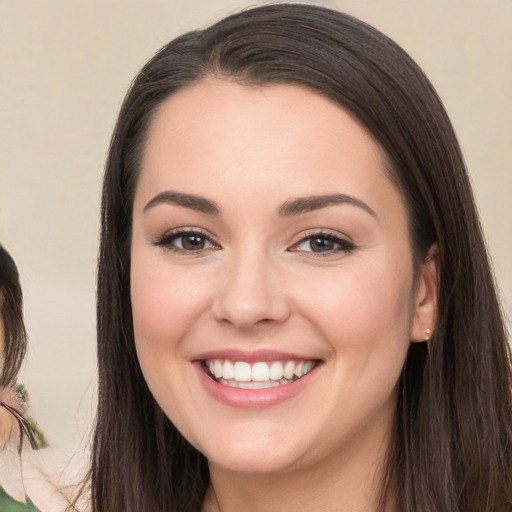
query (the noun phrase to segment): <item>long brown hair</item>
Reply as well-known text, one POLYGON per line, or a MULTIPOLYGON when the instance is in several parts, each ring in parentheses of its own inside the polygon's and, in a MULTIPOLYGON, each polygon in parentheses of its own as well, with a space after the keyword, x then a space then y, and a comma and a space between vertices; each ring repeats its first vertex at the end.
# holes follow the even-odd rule
POLYGON ((27 343, 27 337, 23 317, 22 291, 19 278, 18 270, 14 261, 7 251, 0 244, 0 320, 3 324, 4 331, 3 350, 3 363, 0 374, 0 387, 8 386, 14 383, 19 371, 26 351, 27 343))
POLYGON ((146 64, 134 81, 120 111, 107 160, 102 201, 102 225, 98 280, 98 331, 99 399, 91 469, 92 503, 94 512, 199 511, 209 479, 206 459, 185 440, 156 404, 143 378, 135 353, 129 286, 131 216, 134 191, 149 124, 158 106, 173 93, 211 75, 248 84, 292 83, 324 95, 352 113, 384 149, 388 162, 386 171, 401 192, 408 210, 411 245, 418 266, 434 241, 438 243, 440 266, 437 324, 430 344, 412 344, 401 378, 394 439, 388 462, 388 480, 383 483, 383 494, 391 479, 400 512, 502 512, 512 510, 512 435, 511 362, 504 324, 466 170, 454 131, 441 102, 427 78, 409 56, 391 40, 368 25, 345 14, 315 6, 284 4, 254 8, 229 17, 205 30, 188 33, 171 42, 146 64))

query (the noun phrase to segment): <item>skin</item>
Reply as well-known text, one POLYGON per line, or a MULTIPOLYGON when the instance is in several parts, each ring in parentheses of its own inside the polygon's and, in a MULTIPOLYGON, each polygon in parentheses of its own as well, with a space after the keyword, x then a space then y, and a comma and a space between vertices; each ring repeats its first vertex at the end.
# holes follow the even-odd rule
POLYGON ((428 259, 415 277, 405 207, 398 191, 385 174, 385 158, 379 146, 351 116, 324 97, 292 85, 250 87, 212 78, 176 93, 163 103, 152 123, 134 199, 131 262, 131 291, 135 339, 141 368, 158 403, 184 436, 208 457, 212 482, 202 510, 291 511, 299 510, 374 511, 395 413, 397 383, 410 342, 423 341, 435 322, 436 258, 428 259), (217 402, 205 391, 192 360, 208 350, 277 350, 321 361, 303 389, 295 396, 273 407, 237 408, 217 402), (365 204, 331 204, 303 213, 281 216, 282 205, 296 198, 333 194, 345 194, 365 204), (222 213, 214 215, 153 198, 167 191, 198 195, 215 202, 222 213), (207 242, 200 251, 183 250, 183 238, 169 236, 178 228, 199 230, 207 242), (340 239, 324 253, 313 252, 310 236, 319 232, 340 239))

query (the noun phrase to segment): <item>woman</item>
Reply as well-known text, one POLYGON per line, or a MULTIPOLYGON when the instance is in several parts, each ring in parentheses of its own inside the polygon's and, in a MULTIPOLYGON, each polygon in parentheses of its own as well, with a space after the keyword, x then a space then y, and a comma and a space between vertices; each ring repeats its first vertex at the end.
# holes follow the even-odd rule
POLYGON ((0 360, 1 364, 0 383, 0 509, 7 512, 36 511, 29 499, 26 505, 26 490, 22 480, 22 473, 30 477, 34 476, 33 466, 31 465, 22 469, 22 448, 26 445, 24 450, 38 449, 47 445, 44 437, 31 419, 25 416, 27 405, 26 393, 23 386, 15 384, 26 351, 27 339, 23 318, 22 295, 18 272, 14 261, 7 251, 0 245, 0 360))
POLYGON ((138 74, 123 104, 112 141, 104 180, 102 234, 98 281, 99 400, 91 473, 93 511, 143 511, 321 510, 498 512, 512 510, 510 356, 492 275, 460 149, 441 102, 420 69, 392 41, 364 23, 328 9, 302 5, 276 5, 252 9, 230 17, 203 31, 184 34, 162 49, 138 74))
POLYGON ((0 306, 1 316, 0 327, 2 355, 2 370, 0 374, 0 386, 4 387, 10 385, 15 381, 25 354, 27 342, 27 338, 23 320, 22 293, 17 268, 9 253, 0 245, 0 306))

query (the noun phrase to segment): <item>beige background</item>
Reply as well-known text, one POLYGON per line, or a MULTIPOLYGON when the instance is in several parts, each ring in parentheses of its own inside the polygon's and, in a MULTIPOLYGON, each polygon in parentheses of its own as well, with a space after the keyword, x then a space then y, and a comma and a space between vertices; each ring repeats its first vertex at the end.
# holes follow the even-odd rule
MULTIPOLYGON (((25 311, 31 346, 23 377, 31 392, 35 415, 53 442, 64 449, 75 449, 86 438, 94 407, 95 377, 95 333, 94 294, 100 184, 103 164, 116 114, 129 82, 146 60, 162 45, 181 32, 208 24, 228 13, 256 2, 199 0, 135 1, 50 0, 0 0, 0 238, 16 259, 21 271, 26 299, 25 311)), ((512 311, 512 154, 510 150, 512 130, 512 0, 410 0, 397 2, 381 0, 338 1, 315 2, 354 14, 384 31, 407 49, 429 75, 443 99, 455 125, 467 160, 491 253, 509 317, 512 311)))

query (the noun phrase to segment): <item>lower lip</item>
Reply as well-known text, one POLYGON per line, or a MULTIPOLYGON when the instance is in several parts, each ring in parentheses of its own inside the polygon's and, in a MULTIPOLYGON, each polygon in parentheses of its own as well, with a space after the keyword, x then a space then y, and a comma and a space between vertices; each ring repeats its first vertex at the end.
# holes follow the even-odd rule
POLYGON ((272 407, 292 398, 298 395, 314 379, 320 365, 318 364, 306 375, 289 384, 282 385, 275 387, 260 389, 242 389, 223 385, 217 382, 208 375, 205 371, 202 362, 196 361, 194 364, 202 384, 208 393, 216 400, 221 403, 232 407, 248 409, 272 407))

